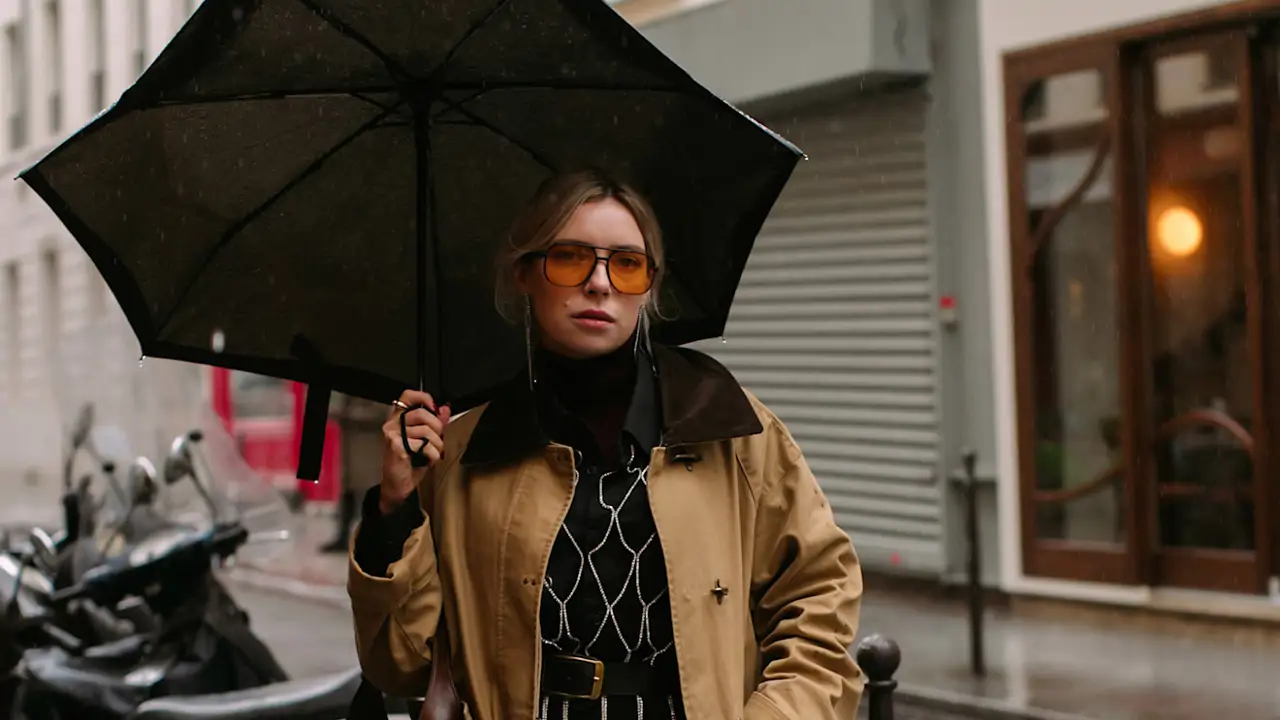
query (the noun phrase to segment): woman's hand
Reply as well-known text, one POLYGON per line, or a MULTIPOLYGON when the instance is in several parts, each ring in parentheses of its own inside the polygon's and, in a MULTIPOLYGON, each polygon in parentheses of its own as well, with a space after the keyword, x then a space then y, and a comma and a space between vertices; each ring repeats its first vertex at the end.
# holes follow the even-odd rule
POLYGON ((385 515, 398 508, 418 486, 428 469, 440 460, 444 453, 443 435, 450 416, 449 405, 438 407, 430 394, 407 389, 399 398, 399 403, 409 407, 423 406, 403 414, 410 445, 416 451, 421 447, 429 465, 419 468, 413 467, 402 438, 401 423, 402 407, 395 405, 383 426, 384 446, 380 499, 380 510, 385 515))

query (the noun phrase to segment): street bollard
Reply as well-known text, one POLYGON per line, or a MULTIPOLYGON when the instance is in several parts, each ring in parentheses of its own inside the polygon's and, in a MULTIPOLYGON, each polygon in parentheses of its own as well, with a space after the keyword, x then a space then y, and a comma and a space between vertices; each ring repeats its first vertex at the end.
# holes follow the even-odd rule
POLYGON ((964 470, 968 564, 968 592, 970 623, 970 652, 971 672, 978 677, 986 676, 985 655, 984 651, 985 637, 984 631, 985 599, 981 576, 981 551, 978 500, 978 481, 976 475, 977 452, 966 447, 962 455, 964 470))
POLYGON ((863 639, 857 646, 855 657, 866 678, 865 693, 868 704, 868 720, 893 720, 894 716, 893 693, 897 686, 897 682, 893 677, 899 667, 901 660, 900 647, 891 639, 879 634, 874 634, 863 639))

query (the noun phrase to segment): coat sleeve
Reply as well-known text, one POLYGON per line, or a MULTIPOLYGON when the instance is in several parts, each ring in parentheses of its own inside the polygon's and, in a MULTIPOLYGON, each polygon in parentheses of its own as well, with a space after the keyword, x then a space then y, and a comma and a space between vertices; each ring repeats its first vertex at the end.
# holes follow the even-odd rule
MULTIPOLYGON (((442 593, 430 518, 420 509, 430 508, 429 496, 415 493, 407 502, 419 502, 419 508, 403 508, 379 523, 369 522, 367 506, 353 543, 349 564, 347 589, 351 600, 358 658, 363 672, 372 684, 384 692, 398 697, 420 697, 425 694, 429 681, 431 642, 437 628, 442 606, 442 593), (415 525, 398 516, 405 510, 420 520, 415 525), (382 548, 382 552, 370 551, 387 542, 400 544, 400 548, 382 548), (381 535, 361 537, 365 533, 381 535)), ((430 487, 433 473, 429 473, 422 489, 430 487)))
POLYGON ((748 700, 742 720, 845 720, 855 715, 865 681, 849 650, 856 634, 862 586, 860 566, 849 536, 837 525, 828 502, 791 435, 775 417, 768 416, 758 461, 763 478, 758 503, 752 585, 753 622, 760 645, 762 668, 760 683, 748 700))

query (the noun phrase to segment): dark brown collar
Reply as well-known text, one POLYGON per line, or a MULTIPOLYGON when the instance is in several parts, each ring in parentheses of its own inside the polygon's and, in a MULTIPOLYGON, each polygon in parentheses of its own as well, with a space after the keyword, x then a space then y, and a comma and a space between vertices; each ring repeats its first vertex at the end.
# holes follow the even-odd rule
MULTIPOLYGON (((653 352, 657 373, 664 425, 661 442, 669 447, 702 443, 758 434, 763 428, 747 396, 733 376, 720 363, 706 355, 689 349, 654 345, 653 352)), ((525 373, 497 388, 477 423, 462 459, 463 465, 503 464, 516 461, 549 443, 538 421, 536 401, 525 373)))

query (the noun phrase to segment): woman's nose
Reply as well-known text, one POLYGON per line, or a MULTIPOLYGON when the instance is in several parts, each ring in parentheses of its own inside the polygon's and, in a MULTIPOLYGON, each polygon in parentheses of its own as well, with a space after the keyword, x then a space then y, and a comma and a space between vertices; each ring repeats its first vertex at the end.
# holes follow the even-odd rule
POLYGON ((604 293, 610 292, 611 288, 607 267, 607 261, 599 257, 586 284, 586 289, 591 292, 604 293))

